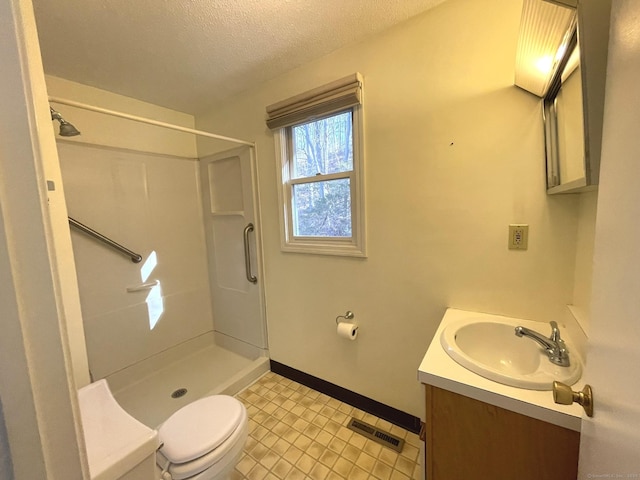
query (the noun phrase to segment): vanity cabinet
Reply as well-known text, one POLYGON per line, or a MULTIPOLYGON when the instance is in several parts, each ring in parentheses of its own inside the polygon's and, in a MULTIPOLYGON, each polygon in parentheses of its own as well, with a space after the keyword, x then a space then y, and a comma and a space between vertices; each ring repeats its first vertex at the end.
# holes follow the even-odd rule
POLYGON ((579 443, 580 433, 436 387, 425 384, 426 390, 426 480, 457 480, 480 479, 503 480, 568 480, 577 478, 579 443))

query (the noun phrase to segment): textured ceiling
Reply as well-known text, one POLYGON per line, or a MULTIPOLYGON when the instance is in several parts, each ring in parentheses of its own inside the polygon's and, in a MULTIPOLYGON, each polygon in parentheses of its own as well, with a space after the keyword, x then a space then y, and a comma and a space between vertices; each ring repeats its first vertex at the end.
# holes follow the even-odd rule
POLYGON ((350 43, 356 42, 405 20, 439 4, 445 0, 33 0, 45 70, 49 74, 192 114, 199 113, 226 98, 350 43))

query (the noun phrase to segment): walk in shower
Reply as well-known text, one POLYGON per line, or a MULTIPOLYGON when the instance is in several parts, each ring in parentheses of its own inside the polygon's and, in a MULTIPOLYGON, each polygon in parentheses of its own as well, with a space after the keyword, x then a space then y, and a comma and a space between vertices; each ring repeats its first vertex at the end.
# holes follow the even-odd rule
MULTIPOLYGON (((133 416, 154 428, 177 409, 199 397, 215 393, 235 393, 268 369, 268 361, 261 265, 258 206, 253 172, 254 160, 251 145, 246 145, 199 159, 58 139, 58 149, 69 216, 96 232, 142 256, 139 263, 80 231, 72 230, 72 240, 78 278, 89 366, 93 379, 106 378, 119 403, 133 416)), ((80 126, 84 133, 93 127, 85 124, 80 126)))

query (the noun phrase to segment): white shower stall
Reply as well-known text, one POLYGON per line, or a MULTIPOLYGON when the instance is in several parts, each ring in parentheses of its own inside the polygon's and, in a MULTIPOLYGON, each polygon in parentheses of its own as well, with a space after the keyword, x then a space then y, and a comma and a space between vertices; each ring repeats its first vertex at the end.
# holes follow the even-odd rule
MULTIPOLYGON (((78 278, 89 367, 94 380, 106 378, 120 404, 135 417, 152 427, 157 426, 175 410, 199 397, 214 393, 235 393, 268 369, 267 335, 264 314, 263 272, 261 258, 258 202, 255 179, 255 157, 251 146, 242 146, 200 159, 176 154, 169 149, 163 153, 117 145, 117 140, 104 145, 92 140, 91 129, 103 127, 73 118, 73 122, 84 134, 73 141, 58 139, 58 149, 69 216, 140 255, 143 259, 139 263, 76 229, 72 229, 72 240, 78 278)), ((76 109, 66 108, 66 117, 70 122, 76 109)), ((128 120, 118 120, 118 128, 126 129, 128 120)), ((158 130, 153 135, 163 135, 161 127, 145 127, 158 130)))

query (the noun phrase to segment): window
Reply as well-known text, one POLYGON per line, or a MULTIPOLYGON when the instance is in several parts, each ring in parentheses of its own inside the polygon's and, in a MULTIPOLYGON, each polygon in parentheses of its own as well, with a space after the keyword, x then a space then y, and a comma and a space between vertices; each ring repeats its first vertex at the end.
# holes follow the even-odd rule
POLYGON ((339 255, 365 256, 362 148, 361 150, 362 116, 361 107, 359 103, 338 109, 333 108, 319 115, 318 104, 312 117, 292 122, 279 128, 276 137, 277 154, 280 160, 279 179, 281 187, 279 196, 283 251, 339 255))

